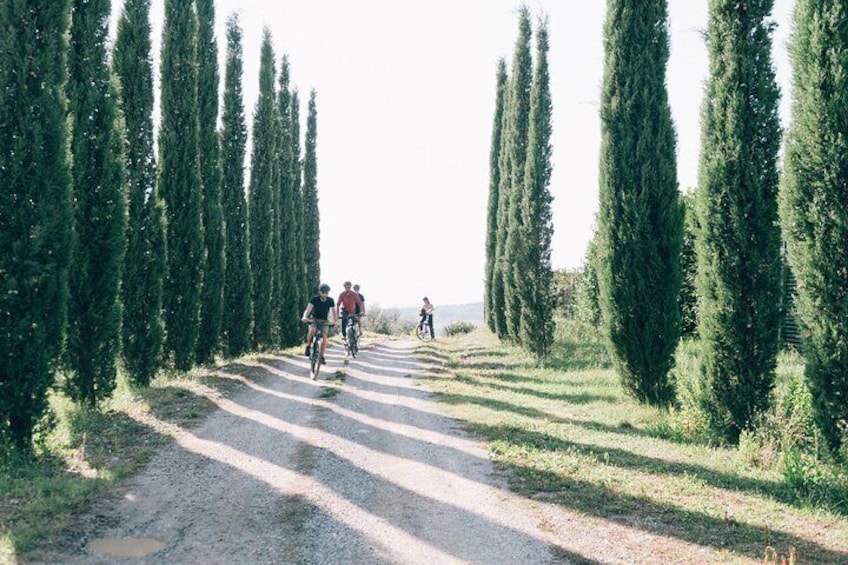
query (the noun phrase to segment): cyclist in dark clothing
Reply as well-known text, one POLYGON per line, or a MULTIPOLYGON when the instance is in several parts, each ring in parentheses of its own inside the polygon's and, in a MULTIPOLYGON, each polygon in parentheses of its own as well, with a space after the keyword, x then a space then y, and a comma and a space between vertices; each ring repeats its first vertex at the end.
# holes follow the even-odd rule
POLYGON ((359 330, 360 336, 362 332, 361 323, 361 316, 365 315, 365 311, 364 307, 365 299, 364 295, 360 291, 360 286, 358 283, 353 285, 353 290, 358 294, 360 299, 361 305, 357 305, 356 310, 356 318, 359 330))
POLYGON ((311 345, 317 326, 320 325, 324 334, 325 338, 322 342, 321 363, 325 363, 324 355, 328 340, 328 330, 330 325, 335 323, 335 303, 332 297, 329 296, 330 287, 325 283, 320 285, 318 294, 311 298, 302 316, 303 322, 310 322, 308 331, 305 355, 309 358, 311 351, 311 345), (333 320, 330 319, 331 313, 333 314, 333 320))

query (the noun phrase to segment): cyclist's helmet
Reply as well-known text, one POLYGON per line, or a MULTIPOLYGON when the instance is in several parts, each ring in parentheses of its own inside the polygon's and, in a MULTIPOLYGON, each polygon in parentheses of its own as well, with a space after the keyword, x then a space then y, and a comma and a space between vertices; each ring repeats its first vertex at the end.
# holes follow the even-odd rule
POLYGON ((324 283, 319 286, 319 292, 323 292, 327 293, 330 291, 330 287, 328 284, 324 283))

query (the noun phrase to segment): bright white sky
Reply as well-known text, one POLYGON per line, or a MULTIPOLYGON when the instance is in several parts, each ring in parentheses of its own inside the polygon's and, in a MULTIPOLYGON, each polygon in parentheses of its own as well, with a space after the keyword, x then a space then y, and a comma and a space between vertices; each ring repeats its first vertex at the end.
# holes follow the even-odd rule
MULTIPOLYGON (((483 298, 485 228, 489 172, 488 167, 498 59, 503 56, 510 65, 518 29, 517 0, 431 0, 423 2, 324 0, 217 0, 216 12, 222 86, 226 45, 225 24, 230 13, 239 11, 244 32, 244 95, 249 129, 257 96, 259 56, 263 27, 271 29, 278 61, 284 53, 289 56, 293 85, 300 90, 303 135, 309 90, 317 90, 318 134, 317 138, 322 277, 337 295, 344 279, 360 283, 368 304, 386 307, 418 305, 425 294, 437 305, 477 302, 483 298)), ((598 169, 600 138, 598 111, 603 69, 604 1, 538 0, 526 3, 535 16, 546 12, 549 19, 551 88, 553 99, 553 172, 551 181, 554 227, 552 267, 580 267, 598 209, 598 169)), ((706 28, 708 0, 670 0, 671 54, 668 70, 669 95, 678 136, 678 169, 681 189, 696 185, 700 142, 699 113, 708 62, 702 32, 706 28)), ((790 70, 786 49, 793 0, 775 0, 773 57, 783 94, 781 114, 785 127, 788 123, 790 70)), ((160 39, 164 0, 152 0, 153 40, 160 39)), ((116 15, 123 2, 115 0, 116 15)))

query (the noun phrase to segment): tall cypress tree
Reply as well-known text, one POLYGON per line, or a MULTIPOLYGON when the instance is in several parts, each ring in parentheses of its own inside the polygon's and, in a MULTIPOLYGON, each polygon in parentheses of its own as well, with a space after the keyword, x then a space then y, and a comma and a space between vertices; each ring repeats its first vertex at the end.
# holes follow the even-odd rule
POLYGON ((223 320, 223 332, 225 336, 227 354, 233 357, 241 355, 250 349, 253 323, 252 286, 251 268, 249 258, 249 235, 245 189, 244 167, 247 139, 247 129, 242 91, 243 61, 242 32, 237 14, 232 14, 227 21, 227 51, 222 118, 221 149, 223 206, 225 218, 226 254, 224 288, 224 300, 226 315, 223 320))
POLYGON ((253 119, 253 135, 249 198, 250 252, 253 280, 252 294, 254 309, 254 346, 263 349, 273 344, 274 303, 272 305, 274 272, 273 250, 275 174, 277 122, 278 114, 275 99, 275 65, 270 31, 265 28, 261 49, 259 81, 259 97, 253 119))
POLYGON ((163 203, 155 185, 156 169, 153 141, 153 117, 154 94, 151 47, 150 0, 126 0, 118 26, 112 66, 120 81, 122 109, 128 134, 127 139, 126 168, 128 195, 127 251, 124 266, 122 293, 123 300, 122 351, 124 366, 132 382, 141 386, 147 386, 161 366, 164 335, 164 321, 162 316, 163 282, 166 270, 166 247, 163 203))
POLYGON ((513 101, 510 107, 510 122, 506 150, 511 153, 507 193, 508 203, 504 210, 506 229, 504 236, 502 275, 504 280, 504 298, 505 318, 508 338, 515 343, 521 343, 522 295, 521 272, 528 267, 522 260, 524 253, 524 219, 525 215, 523 194, 530 125, 530 95, 532 87, 533 73, 531 51, 531 35, 530 13, 526 6, 522 6, 519 12, 520 22, 520 36, 513 62, 513 70, 512 75, 513 101))
POLYGON ((495 110, 492 128, 492 135, 490 151, 490 172, 487 217, 485 283, 484 295, 486 324, 492 332, 496 331, 494 312, 496 306, 493 299, 493 281, 495 274, 497 230, 500 176, 499 164, 503 134, 503 118, 508 85, 508 78, 505 58, 500 58, 497 69, 495 110))
POLYGON ((312 295, 314 285, 308 277, 306 229, 307 219, 305 215, 306 208, 304 190, 302 179, 303 161, 301 157, 300 134, 300 112, 299 95, 297 89, 293 89, 291 93, 291 109, 290 113, 291 125, 290 135, 291 141, 291 166, 290 170, 292 189, 297 199, 297 210, 296 214, 297 222, 297 249, 296 247, 299 287, 298 304, 305 304, 312 295))
MULTIPOLYGON (((303 214, 306 274, 310 292, 316 291, 320 281, 320 221, 318 205, 317 166, 317 122, 316 91, 312 90, 309 97, 304 149, 303 176, 303 194, 304 210, 303 214)), ((297 99, 296 92, 293 101, 293 111, 298 106, 294 103, 297 99)))
POLYGON ((512 64, 507 105, 504 113, 503 145, 499 164, 500 174, 497 239, 495 246, 496 265, 493 280, 493 311, 498 337, 518 341, 520 298, 514 285, 513 272, 519 245, 517 230, 521 220, 520 201, 515 195, 522 191, 527 148, 527 139, 529 128, 530 93, 532 82, 531 30, 529 9, 522 5, 519 10, 519 35, 516 41, 512 64))
POLYGON ((75 401, 91 406, 110 396, 116 385, 118 355, 120 351, 121 312, 120 289, 126 245, 126 187, 124 183, 124 123, 118 107, 118 92, 108 63, 106 46, 110 13, 110 0, 74 0, 72 7, 71 41, 69 53, 69 77, 67 87, 72 134, 75 233, 69 283, 70 290, 67 358, 70 370, 65 388, 75 401))
POLYGON ((812 393, 817 422, 832 448, 836 449, 846 441, 848 426, 848 310, 848 271, 844 262, 848 254, 848 142, 848 6, 844 0, 796 0, 793 33, 790 43, 790 51, 793 68, 793 121, 788 131, 785 155, 785 180, 780 197, 781 220, 788 246, 789 259, 797 281, 797 313, 801 323, 808 384, 812 393))
POLYGON ((197 348, 197 362, 203 364, 213 361, 215 353, 220 350, 223 309, 223 294, 225 270, 225 240, 221 186, 221 170, 219 140, 217 132, 218 110, 218 89, 219 85, 217 41, 214 34, 215 14, 213 0, 197 0, 198 32, 198 80, 199 162, 203 209, 203 230, 205 246, 205 258, 201 299, 200 324, 197 348))
POLYGON ((69 137, 66 121, 67 103, 65 91, 69 0, 48 1, 0 2, 0 90, 4 91, 0 110, 0 227, 0 321, 0 439, 8 439, 22 451, 30 451, 34 427, 47 408, 47 391, 54 381, 55 371, 64 340, 68 300, 68 272, 72 231, 69 137))
POLYGON ((280 345, 284 347, 297 345, 302 338, 299 319, 302 306, 301 286, 298 274, 298 243, 297 214, 300 198, 292 179, 293 156, 291 107, 290 72, 288 59, 285 55, 281 62, 278 90, 278 109, 280 118, 279 157, 280 174, 279 178, 280 214, 279 236, 280 242, 280 299, 278 303, 278 318, 280 326, 280 345))
POLYGON ((605 67, 601 105, 602 142, 600 163, 599 280, 602 310, 611 345, 613 360, 624 389, 638 400, 654 405, 665 405, 673 399, 674 390, 668 375, 679 336, 680 317, 678 303, 681 282, 680 257, 683 223, 683 211, 677 186, 675 155, 675 137, 665 84, 665 74, 669 53, 667 1, 608 0, 605 28, 605 67))
POLYGON ((711 0, 707 39, 710 55, 710 68, 702 117, 702 147, 699 184, 695 197, 699 231, 695 241, 698 259, 699 333, 702 344, 701 366, 703 399, 712 429, 727 441, 736 442, 742 430, 752 427, 755 415, 768 407, 777 357, 781 286, 780 239, 777 211, 777 157, 780 140, 778 109, 779 94, 771 59, 771 25, 768 20, 774 0, 754 0, 743 4, 733 0, 711 0))
POLYGON ((198 149, 197 65, 197 24, 193 2, 166 0, 161 57, 161 124, 159 134, 159 190, 166 204, 167 215, 168 267, 165 298, 165 308, 168 350, 173 354, 174 366, 179 370, 189 370, 195 359, 199 329, 200 305, 204 258, 204 244, 202 224, 202 201, 198 149))
POLYGON ((553 227, 551 206, 552 198, 549 189, 552 165, 551 161, 552 105, 547 55, 549 48, 547 21, 541 20, 537 32, 536 70, 533 80, 529 121, 528 145, 521 205, 522 219, 519 229, 521 254, 514 266, 513 279, 517 284, 516 290, 521 300, 519 341, 540 361, 549 355, 553 340, 555 327, 552 317, 554 302, 552 283, 551 250, 553 227))

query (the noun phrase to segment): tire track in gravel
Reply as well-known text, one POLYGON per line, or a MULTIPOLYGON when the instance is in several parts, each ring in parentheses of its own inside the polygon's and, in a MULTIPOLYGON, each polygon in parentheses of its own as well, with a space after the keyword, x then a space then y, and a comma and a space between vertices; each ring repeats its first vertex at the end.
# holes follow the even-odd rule
MULTIPOLYGON (((330 344, 327 366, 317 382, 309 379, 307 361, 302 357, 268 356, 223 367, 214 374, 243 382, 247 389, 230 399, 208 397, 220 407, 198 426, 187 431, 151 418, 148 424, 168 429, 175 443, 161 450, 141 473, 125 483, 117 497, 97 502, 78 522, 73 546, 42 553, 28 563, 108 564, 380 564, 651 563, 663 554, 656 537, 511 494, 481 445, 442 412, 420 379, 434 367, 414 358, 417 340, 366 340, 359 356, 345 365, 339 344, 330 344), (92 541, 105 538, 158 540, 162 549, 126 560, 93 548, 92 541), (624 552, 621 540, 632 545, 624 552)), ((687 548, 675 543, 674 551, 687 548)))

